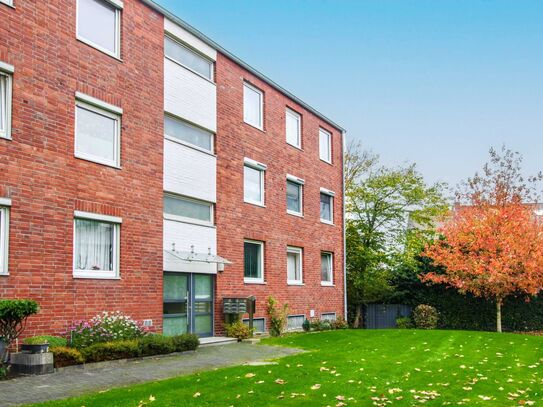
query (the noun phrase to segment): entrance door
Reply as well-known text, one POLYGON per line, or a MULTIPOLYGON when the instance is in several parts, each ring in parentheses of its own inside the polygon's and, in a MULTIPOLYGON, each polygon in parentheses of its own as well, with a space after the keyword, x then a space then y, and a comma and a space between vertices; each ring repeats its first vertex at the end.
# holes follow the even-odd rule
POLYGON ((214 280, 212 275, 200 274, 170 273, 164 273, 163 306, 163 331, 164 335, 177 335, 189 332, 194 333, 201 337, 209 336, 213 336, 213 284, 214 280))

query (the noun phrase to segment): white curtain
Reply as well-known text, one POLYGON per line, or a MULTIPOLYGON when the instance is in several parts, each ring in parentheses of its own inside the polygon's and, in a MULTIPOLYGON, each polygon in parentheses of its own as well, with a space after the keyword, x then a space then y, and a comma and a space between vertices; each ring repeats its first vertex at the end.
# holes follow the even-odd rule
POLYGON ((90 220, 76 219, 76 232, 75 246, 76 268, 82 270, 88 270, 111 271, 113 268, 112 260, 113 256, 113 240, 114 226, 113 224, 90 220))

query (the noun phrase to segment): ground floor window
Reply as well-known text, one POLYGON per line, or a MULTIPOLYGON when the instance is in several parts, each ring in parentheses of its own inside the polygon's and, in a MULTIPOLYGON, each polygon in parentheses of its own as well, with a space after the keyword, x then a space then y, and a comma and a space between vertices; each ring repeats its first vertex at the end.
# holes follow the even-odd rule
POLYGON ((264 265, 263 256, 264 246, 263 242, 246 240, 244 242, 244 281, 250 283, 260 283, 264 281, 263 273, 264 265))
POLYGON ((321 314, 321 318, 322 320, 335 321, 336 319, 336 314, 335 312, 331 312, 329 313, 325 313, 321 314))
POLYGON ((9 211, 8 207, 0 206, 0 274, 8 274, 8 240, 9 228, 8 223, 9 211))
MULTIPOLYGON (((254 318, 253 321, 253 328, 255 329, 254 333, 265 333, 266 331, 265 318, 254 318)), ((248 326, 249 326, 249 320, 250 319, 247 318, 243 319, 243 323, 248 326)))
POLYGON ((287 330, 291 331, 292 330, 302 330, 303 328, 303 323, 305 320, 305 315, 289 315, 287 319, 287 330))

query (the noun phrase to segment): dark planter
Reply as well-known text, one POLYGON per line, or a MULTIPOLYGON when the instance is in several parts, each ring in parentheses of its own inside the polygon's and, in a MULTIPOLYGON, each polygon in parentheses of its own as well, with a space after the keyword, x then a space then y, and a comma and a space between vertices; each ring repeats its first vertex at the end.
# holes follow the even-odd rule
POLYGON ((36 354, 47 353, 49 348, 49 344, 23 344, 22 347, 22 352, 25 353, 36 354))

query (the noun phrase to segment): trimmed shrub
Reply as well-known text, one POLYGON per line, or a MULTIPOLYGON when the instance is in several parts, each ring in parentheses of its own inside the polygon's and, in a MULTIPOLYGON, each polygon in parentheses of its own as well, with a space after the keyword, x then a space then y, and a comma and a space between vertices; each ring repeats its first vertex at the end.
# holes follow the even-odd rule
POLYGON ((239 320, 232 323, 224 325, 226 331, 226 335, 229 337, 237 338, 238 342, 240 342, 244 339, 252 338, 253 334, 254 328, 252 329, 241 321, 239 320))
POLYGON ((67 340, 62 337, 43 335, 41 336, 37 336, 25 338, 23 341, 24 344, 34 345, 45 344, 49 344, 50 347, 67 347, 67 340))
POLYGON ((396 327, 399 329, 409 329, 413 328, 413 323, 409 317, 401 317, 396 319, 396 327))
POLYGON ((172 353, 176 351, 176 347, 172 338, 173 337, 168 337, 158 334, 150 334, 138 340, 139 346, 140 351, 142 356, 148 356, 172 353))
POLYGON ((348 328, 348 324, 346 320, 343 317, 339 316, 334 320, 330 322, 331 326, 331 329, 335 330, 342 329, 346 329, 348 328))
POLYGON ((72 325, 68 330, 67 334, 71 336, 70 345, 79 349, 87 347, 96 343, 136 339, 144 336, 147 333, 142 324, 125 315, 119 311, 111 313, 105 312, 94 317, 88 321, 80 321, 72 325))
POLYGON ((304 331, 305 332, 309 332, 311 327, 309 320, 306 318, 303 323, 302 326, 302 327, 304 331))
POLYGON ((140 345, 137 340, 125 340, 123 341, 108 342, 102 343, 97 343, 81 350, 81 352, 86 362, 96 362, 113 360, 138 357, 141 354, 140 345))
MULTIPOLYGON (((0 336, 7 345, 6 348, 16 339, 17 339, 24 329, 27 317, 39 312, 39 306, 37 302, 33 300, 14 299, 8 299, 6 300, 0 300, 0 336)), ((2 360, 2 355, 0 355, 0 360, 2 360)))
POLYGON ((198 336, 194 334, 184 334, 171 337, 175 352, 181 352, 193 350, 196 350, 200 344, 198 336))
POLYGON ((83 355, 76 349, 63 346, 57 347, 51 347, 49 351, 53 353, 54 359, 54 365, 56 368, 74 365, 81 364, 85 362, 83 355))
POLYGON ((421 304, 414 308, 413 315, 413 319, 417 328, 422 329, 436 329, 438 322, 438 313, 436 309, 432 306, 424 304, 421 304))

